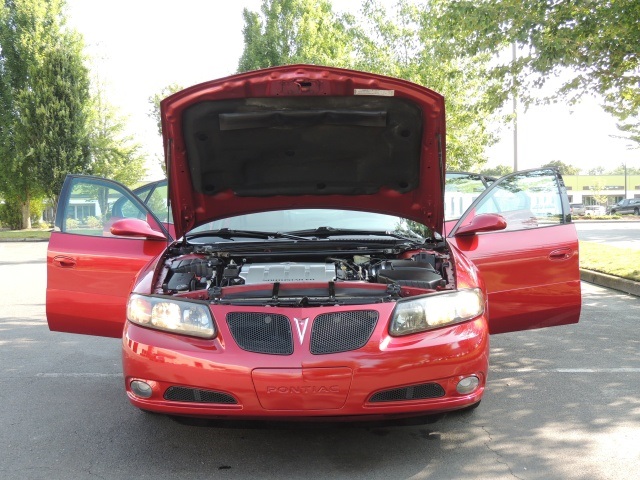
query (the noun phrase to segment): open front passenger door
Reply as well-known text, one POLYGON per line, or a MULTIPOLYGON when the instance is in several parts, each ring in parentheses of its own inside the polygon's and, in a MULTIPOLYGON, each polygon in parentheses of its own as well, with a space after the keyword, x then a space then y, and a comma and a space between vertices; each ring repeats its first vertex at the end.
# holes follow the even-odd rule
POLYGON ((552 169, 517 172, 499 179, 473 202, 448 235, 448 242, 459 250, 477 266, 485 282, 489 298, 489 333, 499 333, 574 323, 578 322, 581 305, 577 232, 571 220, 565 186, 559 173, 552 169), (501 216, 507 222, 495 222, 497 215, 501 216))
POLYGON ((46 311, 50 330, 120 338, 126 317, 126 304, 136 276, 143 267, 162 252, 171 238, 166 229, 153 213, 130 191, 119 183, 96 177, 69 175, 65 180, 59 201, 56 218, 56 226, 49 243, 47 255, 47 286, 46 311))

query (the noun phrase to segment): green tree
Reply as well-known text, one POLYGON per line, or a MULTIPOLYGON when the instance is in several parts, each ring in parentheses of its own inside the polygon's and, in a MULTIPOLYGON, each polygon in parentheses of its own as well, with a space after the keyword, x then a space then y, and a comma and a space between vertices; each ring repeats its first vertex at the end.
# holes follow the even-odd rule
POLYGON ((503 165, 499 165, 494 167, 486 168, 481 169, 479 173, 484 175, 497 177, 501 177, 505 175, 509 174, 513 172, 513 168, 509 166, 503 165))
MULTIPOLYGON (((625 165, 623 164, 607 172, 610 174, 617 175, 624 175, 625 173, 625 165)), ((626 174, 629 175, 640 175, 640 168, 632 167, 630 166, 626 166, 626 174)))
MULTIPOLYGON (((159 136, 162 136, 162 128, 160 106, 160 102, 165 98, 183 89, 183 87, 176 83, 173 83, 163 88, 161 91, 149 97, 147 102, 151 105, 147 115, 151 118, 156 121, 157 128, 159 136)), ((156 159, 166 176, 166 167, 164 159, 165 158, 159 157, 156 159)))
POLYGON ((608 200, 608 196, 604 189, 604 183, 598 179, 591 188, 593 198, 597 205, 606 205, 608 200))
POLYGON ((150 104, 150 108, 147 115, 156 121, 157 128, 159 136, 162 136, 162 129, 160 109, 160 102, 165 98, 185 88, 176 83, 171 84, 166 86, 159 92, 153 95, 148 98, 148 103, 150 104))
POLYGON ((555 160, 546 163, 541 166, 544 167, 554 167, 558 168, 559 173, 563 175, 578 175, 580 172, 580 168, 565 163, 559 160, 555 160))
POLYGON ((620 120, 620 128, 630 139, 640 142, 640 125, 638 115, 640 108, 640 86, 638 74, 640 68, 640 2, 633 0, 604 1, 600 0, 566 1, 538 0, 527 1, 515 0, 435 0, 439 10, 439 23, 451 42, 459 48, 461 54, 472 55, 502 51, 517 44, 519 57, 516 62, 498 63, 492 71, 492 76, 502 82, 503 101, 516 86, 520 98, 527 103, 540 93, 536 89, 554 78, 561 77, 561 83, 554 96, 574 101, 586 94, 599 93, 604 100, 604 107, 620 120))
POLYGON ((128 186, 132 186, 141 181, 146 172, 145 165, 145 157, 142 152, 141 144, 135 142, 132 136, 125 134, 126 127, 125 120, 119 116, 115 108, 107 102, 102 84, 96 78, 94 88, 94 94, 92 100, 92 110, 89 139, 91 158, 90 170, 91 174, 110 178, 128 186))
POLYGON ((605 171, 604 167, 600 166, 593 168, 588 170, 587 173, 589 175, 602 175, 606 172, 605 171))
POLYGON ((88 129, 89 104, 90 100, 88 71, 82 62, 81 51, 82 45, 79 39, 74 36, 62 36, 60 40, 65 43, 53 46, 46 51, 41 65, 33 69, 31 76, 31 89, 21 92, 19 102, 24 120, 19 131, 23 132, 25 143, 29 143, 30 149, 27 158, 34 165, 35 178, 46 197, 55 201, 60 193, 66 173, 87 173, 89 156, 88 129))
POLYGON ((372 0, 363 2, 363 24, 359 30, 357 68, 401 78, 423 85, 440 93, 446 98, 447 144, 447 168, 454 170, 470 170, 486 163, 485 148, 497 141, 490 129, 490 121, 497 105, 492 103, 494 84, 485 78, 490 55, 484 54, 464 57, 458 56, 452 46, 443 36, 434 4, 429 1, 417 2, 399 1, 393 9, 387 9, 372 0))
POLYGON ((86 128, 88 93, 88 74, 81 57, 82 39, 65 25, 64 0, 12 0, 0 3, 0 160, 0 190, 9 203, 21 205, 22 228, 30 227, 30 200, 58 194, 65 173, 86 171, 89 160, 86 138, 86 128))
POLYGON ((354 51, 352 26, 354 22, 353 15, 335 13, 329 0, 263 0, 260 13, 244 9, 243 14, 245 24, 243 32, 245 46, 237 68, 239 72, 287 64, 304 63, 346 67, 351 64, 354 51))
POLYGON ((496 106, 486 101, 495 97, 488 94, 496 85, 486 80, 486 66, 490 56, 484 53, 473 57, 463 57, 454 54, 452 48, 443 38, 431 2, 410 3, 402 0, 393 10, 388 10, 373 1, 364 1, 359 23, 354 16, 335 13, 327 0, 263 0, 261 13, 244 10, 244 50, 239 63, 239 72, 285 64, 306 63, 355 68, 406 79, 426 86, 443 94, 447 100, 447 164, 450 169, 467 169, 485 162, 484 149, 495 140, 488 127, 491 114, 496 106))

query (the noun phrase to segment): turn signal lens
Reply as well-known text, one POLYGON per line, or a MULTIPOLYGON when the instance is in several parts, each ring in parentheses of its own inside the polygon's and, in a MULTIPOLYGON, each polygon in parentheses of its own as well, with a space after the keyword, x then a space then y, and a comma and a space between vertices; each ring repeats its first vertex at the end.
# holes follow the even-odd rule
POLYGON ((171 297, 147 296, 132 294, 129 299, 127 310, 127 319, 133 323, 143 326, 180 334, 205 338, 212 338, 216 335, 212 316, 208 304, 204 302, 177 300, 171 297))

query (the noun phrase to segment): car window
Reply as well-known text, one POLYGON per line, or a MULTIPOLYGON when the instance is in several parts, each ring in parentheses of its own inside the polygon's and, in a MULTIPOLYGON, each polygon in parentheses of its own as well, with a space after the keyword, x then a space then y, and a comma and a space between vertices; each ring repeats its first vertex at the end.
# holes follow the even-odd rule
POLYGON ((133 191, 136 195, 153 213, 162 223, 173 223, 172 213, 168 207, 167 201, 168 197, 168 183, 166 179, 154 182, 138 188, 133 191))
POLYGON ((479 202, 469 213, 468 220, 474 215, 489 213, 497 213, 504 217, 507 222, 506 230, 519 230, 557 225, 564 222, 562 203, 562 192, 555 172, 548 170, 526 172, 508 176, 498 180, 492 191, 479 202))
POLYGON ((167 185, 166 183, 160 184, 154 188, 150 195, 146 199, 144 203, 153 212, 160 221, 164 222, 173 223, 172 215, 167 205, 167 198, 168 196, 167 185))
POLYGON ((488 186, 480 175, 469 174, 465 173, 447 173, 445 184, 445 221, 459 219, 472 203, 488 186))
MULTIPOLYGON (((111 236, 110 227, 116 221, 123 218, 135 218, 148 221, 147 214, 133 199, 127 191, 107 182, 103 182, 98 179, 74 178, 71 183, 68 197, 64 201, 64 216, 61 227, 62 232, 92 236, 111 236)), ((151 222, 154 229, 155 222, 151 222)))
POLYGON ((144 203, 146 203, 149 196, 151 190, 155 187, 155 183, 150 183, 152 184, 145 185, 134 190, 133 193, 135 193, 138 198, 144 203))

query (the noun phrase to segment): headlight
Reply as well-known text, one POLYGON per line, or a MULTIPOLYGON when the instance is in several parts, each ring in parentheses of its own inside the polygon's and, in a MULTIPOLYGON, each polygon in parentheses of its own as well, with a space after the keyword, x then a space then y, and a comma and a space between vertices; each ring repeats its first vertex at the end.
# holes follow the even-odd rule
POLYGON ((484 311, 484 298, 480 289, 470 289, 429 295, 409 300, 398 301, 393 313, 389 333, 393 336, 403 336, 466 321, 481 315, 484 311))
POLYGON ((127 319, 133 323, 143 326, 180 334, 208 338, 213 338, 215 334, 215 328, 208 304, 202 302, 178 300, 164 297, 154 297, 132 294, 129 299, 127 307, 127 319))

